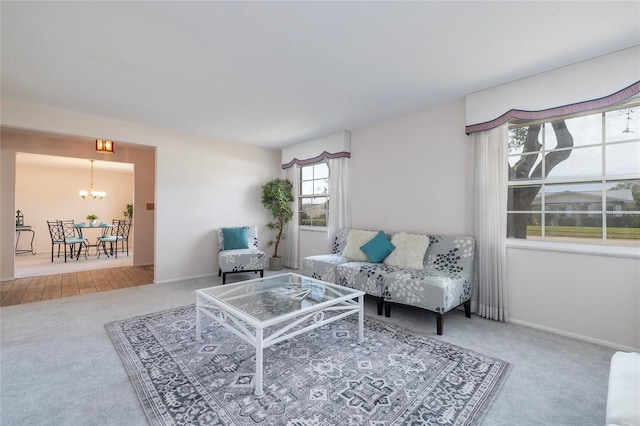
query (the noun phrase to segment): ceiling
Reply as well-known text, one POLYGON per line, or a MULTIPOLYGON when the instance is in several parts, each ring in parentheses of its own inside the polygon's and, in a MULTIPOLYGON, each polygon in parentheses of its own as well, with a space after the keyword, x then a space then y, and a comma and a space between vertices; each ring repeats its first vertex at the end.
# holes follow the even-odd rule
POLYGON ((224 2, 220 1, 114 2, 0 2, 1 23, 1 74, 2 96, 221 140, 277 148, 343 130, 353 130, 457 101, 466 94, 640 44, 640 1, 531 2, 527 1, 306 2, 224 2))

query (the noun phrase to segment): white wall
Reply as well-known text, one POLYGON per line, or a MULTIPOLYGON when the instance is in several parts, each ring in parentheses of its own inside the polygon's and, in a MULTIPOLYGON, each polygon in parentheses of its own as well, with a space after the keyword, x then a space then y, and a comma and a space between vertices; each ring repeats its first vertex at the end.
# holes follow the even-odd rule
POLYGON ((460 101, 443 107, 351 132, 352 210, 352 224, 354 228, 369 229, 383 229, 387 231, 409 231, 425 233, 462 234, 473 234, 473 170, 472 165, 473 151, 470 139, 464 132, 464 102, 460 101))
POLYGON ((158 148, 157 202, 157 227, 156 280, 161 281, 209 274, 218 270, 217 254, 218 250, 217 229, 221 227, 254 224, 258 226, 259 246, 270 256, 274 249, 265 247, 270 238, 266 225, 269 220, 268 213, 261 204, 261 187, 266 181, 280 176, 280 151, 237 144, 207 142, 203 144, 168 143, 158 148))
MULTIPOLYGON (((451 234, 474 234, 473 216, 474 150, 470 138, 464 134, 465 118, 464 101, 351 132, 352 198, 352 224, 356 228, 451 234)), ((639 259, 507 248, 508 310, 512 321, 623 349, 640 348, 640 263, 639 259)), ((318 244, 323 241, 314 235, 301 235, 301 254, 305 252, 304 243, 318 244)))
MULTIPOLYGON (((217 274, 217 246, 216 229, 224 225, 257 224, 262 245, 267 240, 265 224, 269 221, 267 213, 260 203, 261 185, 266 181, 280 176, 280 151, 212 140, 191 135, 173 133, 140 125, 2 98, 2 125, 68 135, 76 135, 94 139, 98 136, 120 142, 156 147, 155 192, 155 211, 143 211, 155 218, 155 282, 170 281, 184 278, 217 274)), ((2 189, 0 215, 0 258, 2 279, 6 279, 5 268, 6 259, 13 254, 12 239, 5 237, 14 234, 15 202, 12 189, 15 159, 5 153, 4 141, 0 141, 1 181, 2 189)), ((138 228, 138 209, 133 213, 138 228)))
POLYGON ((640 263, 638 259, 621 258, 598 255, 537 251, 510 247, 507 251, 509 315, 512 321, 611 346, 627 350, 640 348, 640 263))
MULTIPOLYGON (((473 234, 473 147, 468 136, 464 132, 464 101, 459 101, 454 104, 361 129, 351 131, 351 160, 352 227, 362 229, 452 234, 473 234)), ((321 253, 329 253, 333 246, 326 233, 310 230, 300 230, 300 258, 321 253)))
MULTIPOLYGON (((63 219, 73 219, 76 223, 87 222, 86 215, 91 214, 99 215, 100 221, 111 223, 112 219, 122 219, 126 205, 133 202, 133 171, 124 171, 94 170, 94 182, 96 190, 106 191, 107 195, 104 199, 82 199, 78 194, 79 190, 88 189, 90 178, 90 164, 87 160, 86 169, 53 167, 40 165, 16 164, 16 206, 25 216, 25 224, 31 226, 35 233, 34 248, 37 252, 51 252, 51 242, 46 220, 63 219)), ((100 232, 100 229, 85 229, 83 235, 89 238, 93 245, 100 232)), ((31 235, 26 233, 20 240, 20 248, 27 248, 31 235)), ((130 238, 129 247, 133 247, 133 238, 130 238)))

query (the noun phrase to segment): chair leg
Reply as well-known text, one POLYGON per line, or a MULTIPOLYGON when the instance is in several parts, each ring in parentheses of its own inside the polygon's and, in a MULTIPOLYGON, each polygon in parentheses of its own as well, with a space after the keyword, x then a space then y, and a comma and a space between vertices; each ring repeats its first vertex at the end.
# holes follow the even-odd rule
POLYGON ((260 277, 263 278, 264 276, 264 269, 260 270, 260 277))
POLYGON ((218 276, 220 277, 222 274, 221 268, 219 268, 219 272, 218 276))
POLYGON ((442 335, 443 333, 443 314, 441 313, 436 313, 437 327, 437 333, 438 335, 442 335))
POLYGON ((390 302, 387 302, 383 305, 385 305, 385 317, 389 318, 390 316, 390 306, 391 306, 390 302))
POLYGON ((226 282, 226 278, 227 272, 224 272, 222 275, 223 279, 222 277, 222 284, 224 285, 226 282))
POLYGON ((471 300, 467 300, 469 301, 464 302, 465 315, 467 318, 471 318, 471 310, 470 312, 471 306, 471 300))
POLYGON ((98 259, 100 256, 100 247, 102 247, 102 251, 104 252, 105 256, 109 257, 109 255, 106 248, 106 243, 103 241, 99 241, 96 248, 98 259))
POLYGON ((377 300, 377 313, 380 317, 382 315, 384 302, 382 297, 378 297, 377 300))

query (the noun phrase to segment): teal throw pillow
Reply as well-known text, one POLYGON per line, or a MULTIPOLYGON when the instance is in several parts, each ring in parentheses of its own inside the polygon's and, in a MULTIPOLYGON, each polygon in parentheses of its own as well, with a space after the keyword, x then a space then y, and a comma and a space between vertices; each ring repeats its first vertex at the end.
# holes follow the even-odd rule
POLYGON ((246 227, 237 227, 235 228, 222 228, 223 237, 224 241, 224 250, 243 249, 247 249, 249 248, 248 244, 247 229, 246 227))
POLYGON ((359 248, 368 256, 370 262, 375 263, 379 263, 383 261, 389 254, 395 250, 395 246, 389 241, 386 235, 383 231, 379 231, 377 235, 359 248))

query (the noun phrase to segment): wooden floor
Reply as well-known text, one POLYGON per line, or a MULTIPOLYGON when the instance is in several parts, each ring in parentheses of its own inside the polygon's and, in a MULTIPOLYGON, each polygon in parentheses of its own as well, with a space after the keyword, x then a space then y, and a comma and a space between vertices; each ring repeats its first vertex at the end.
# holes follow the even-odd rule
POLYGON ((140 266, 136 267, 123 267, 52 275, 18 279, 0 283, 0 306, 7 306, 80 295, 149 284, 153 283, 154 270, 152 266, 140 266))

